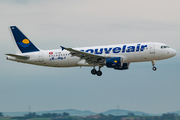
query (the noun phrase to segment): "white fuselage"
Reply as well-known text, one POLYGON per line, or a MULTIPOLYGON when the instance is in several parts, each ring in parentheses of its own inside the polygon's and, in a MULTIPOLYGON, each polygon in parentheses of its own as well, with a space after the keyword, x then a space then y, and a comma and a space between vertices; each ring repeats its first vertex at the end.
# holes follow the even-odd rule
MULTIPOLYGON (((176 51, 174 49, 166 47, 161 47, 166 45, 162 43, 151 42, 147 42, 145 43, 141 43, 123 44, 113 45, 101 46, 85 47, 77 48, 73 48, 73 49, 90 53, 99 55, 105 57, 122 57, 123 59, 123 63, 139 62, 148 61, 159 60, 166 59, 172 57, 176 55, 176 51)), ((75 56, 72 56, 69 51, 60 49, 56 49, 58 50, 41 50, 37 52, 24 53, 23 55, 26 55, 30 57, 29 59, 25 60, 19 59, 15 57, 8 56, 7 58, 8 60, 17 61, 19 62, 31 64, 44 66, 55 67, 66 67, 85 66, 93 66, 92 64, 88 64, 85 60, 75 56)))

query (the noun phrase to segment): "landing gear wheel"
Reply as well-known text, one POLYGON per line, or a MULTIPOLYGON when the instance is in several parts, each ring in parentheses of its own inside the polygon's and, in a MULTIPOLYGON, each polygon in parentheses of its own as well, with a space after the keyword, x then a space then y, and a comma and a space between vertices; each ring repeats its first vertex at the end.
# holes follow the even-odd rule
POLYGON ((152 68, 154 72, 155 71, 158 69, 155 67, 152 68))
POLYGON ((97 73, 96 69, 92 69, 91 72, 93 75, 97 74, 97 73))
POLYGON ((101 71, 97 71, 97 76, 101 76, 102 74, 102 72, 101 71))
POLYGON ((152 70, 155 71, 158 69, 155 67, 155 60, 152 60, 152 66, 153 66, 152 70))

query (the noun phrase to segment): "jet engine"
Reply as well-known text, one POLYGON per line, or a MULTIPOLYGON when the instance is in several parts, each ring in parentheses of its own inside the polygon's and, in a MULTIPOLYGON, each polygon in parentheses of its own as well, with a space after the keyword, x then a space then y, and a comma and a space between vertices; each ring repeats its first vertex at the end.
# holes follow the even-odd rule
POLYGON ((107 58, 106 61, 106 66, 109 68, 121 68, 121 67, 123 64, 123 59, 120 57, 114 57, 110 58, 107 58))
POLYGON ((107 58, 106 61, 106 66, 109 68, 114 68, 116 70, 124 70, 129 69, 129 64, 131 63, 123 63, 123 58, 121 57, 115 57, 111 58, 107 58))

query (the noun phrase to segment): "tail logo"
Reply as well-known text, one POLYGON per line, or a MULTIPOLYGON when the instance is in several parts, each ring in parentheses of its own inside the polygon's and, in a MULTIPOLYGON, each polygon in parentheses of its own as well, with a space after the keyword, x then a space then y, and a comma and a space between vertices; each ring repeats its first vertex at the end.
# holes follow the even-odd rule
POLYGON ((30 43, 28 39, 24 39, 22 42, 22 43, 27 44, 29 44, 30 43))
POLYGON ((19 45, 23 47, 28 47, 30 45, 30 41, 27 39, 23 39, 22 42, 18 42, 19 45))

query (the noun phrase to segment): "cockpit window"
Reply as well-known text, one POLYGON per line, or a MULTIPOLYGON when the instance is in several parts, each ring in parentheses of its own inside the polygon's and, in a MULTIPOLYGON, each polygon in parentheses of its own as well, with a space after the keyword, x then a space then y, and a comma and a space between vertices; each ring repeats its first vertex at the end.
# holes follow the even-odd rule
POLYGON ((170 48, 169 46, 161 46, 161 49, 170 48))

